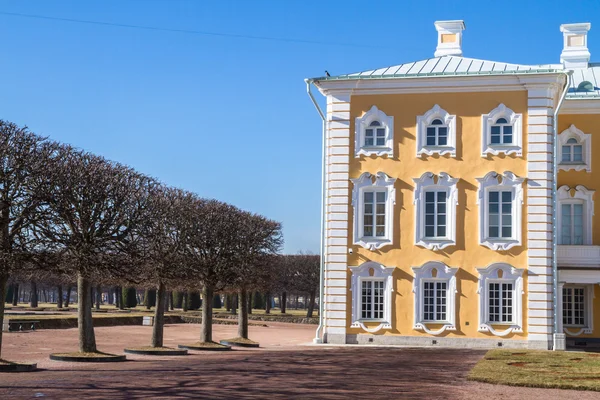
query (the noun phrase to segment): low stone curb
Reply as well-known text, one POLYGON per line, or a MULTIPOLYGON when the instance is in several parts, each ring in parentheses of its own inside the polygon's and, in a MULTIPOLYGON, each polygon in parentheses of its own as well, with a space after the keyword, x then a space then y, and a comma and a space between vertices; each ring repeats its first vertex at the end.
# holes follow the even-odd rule
POLYGON ((144 355, 161 356, 181 356, 189 354, 187 350, 179 350, 175 349, 169 350, 153 350, 147 349, 149 350, 129 349, 124 349, 124 352, 128 354, 144 355))
POLYGON ((190 345, 178 345, 178 348, 195 351, 229 351, 233 349, 231 347, 227 345, 227 347, 206 347, 190 345))
POLYGON ((259 343, 246 343, 231 341, 225 340, 221 340, 219 343, 230 346, 244 347, 249 348, 256 348, 260 347, 259 343))
POLYGON ((108 356, 98 357, 90 357, 68 356, 63 356, 54 354, 50 354, 49 358, 54 361, 75 362, 89 362, 93 363, 116 362, 123 362, 127 360, 126 355, 117 355, 106 357, 108 356))
POLYGON ((13 364, 0 364, 0 372, 32 372, 37 370, 37 364, 27 364, 15 363, 13 364))

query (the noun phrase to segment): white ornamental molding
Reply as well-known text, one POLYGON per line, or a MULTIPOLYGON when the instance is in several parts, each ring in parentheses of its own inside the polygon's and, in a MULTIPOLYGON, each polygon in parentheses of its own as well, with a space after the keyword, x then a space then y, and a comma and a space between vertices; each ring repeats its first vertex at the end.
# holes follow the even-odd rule
POLYGON ((396 267, 387 267, 381 264, 371 261, 367 261, 359 266, 350 266, 349 268, 352 274, 351 280, 352 304, 352 315, 351 328, 360 328, 369 333, 374 333, 384 329, 392 329, 392 309, 393 279, 392 274, 396 267), (384 281, 384 311, 382 319, 372 320, 363 320, 361 317, 361 294, 362 282, 367 280, 384 281), (380 322, 376 327, 368 328, 364 322, 380 322))
POLYGON ((514 154, 518 156, 522 156, 522 135, 523 128, 522 124, 523 118, 522 114, 517 114, 503 104, 501 104, 489 113, 482 115, 482 157, 486 157, 490 155, 496 156, 502 153, 507 155, 514 154), (513 143, 509 145, 507 144, 491 144, 491 127, 501 118, 505 118, 512 127, 513 143))
POLYGON ((457 184, 460 178, 452 178, 449 174, 442 172, 437 175, 430 172, 425 172, 419 179, 413 179, 416 185, 414 193, 414 205, 416 206, 415 221, 415 244, 430 250, 437 251, 456 244, 456 211, 458 203, 458 195, 457 184), (432 190, 446 192, 446 237, 427 238, 425 230, 425 192, 432 190))
POLYGON ((394 120, 393 116, 388 116, 374 105, 373 105, 371 109, 362 116, 355 119, 355 147, 355 157, 358 158, 362 155, 368 156, 372 155, 393 157, 393 140, 394 136, 393 121, 394 120), (386 135, 385 144, 382 146, 365 146, 365 136, 366 130, 373 121, 378 121, 385 130, 386 135))
POLYGON ((436 104, 433 108, 428 111, 423 115, 417 117, 417 124, 416 128, 417 134, 417 157, 424 155, 430 156, 434 154, 444 155, 448 154, 452 157, 456 157, 456 116, 449 113, 436 104), (431 123, 436 120, 441 120, 444 125, 435 125, 435 127, 447 127, 447 145, 441 146, 427 146, 427 128, 431 126, 431 123))
POLYGON ((559 134, 558 137, 559 142, 558 155, 559 164, 558 166, 559 170, 563 170, 567 171, 570 170, 591 172, 591 148, 592 135, 584 133, 573 125, 570 126, 570 127, 559 134), (578 142, 576 144, 582 146, 582 162, 569 162, 567 163, 563 162, 563 146, 567 145, 568 139, 574 139, 578 142))
POLYGON ((364 172, 359 178, 351 179, 353 186, 352 198, 353 214, 353 239, 355 244, 372 251, 392 244, 393 239, 394 207, 396 203, 396 195, 395 184, 396 178, 392 178, 383 172, 377 172, 374 176, 368 172, 364 172), (379 189, 386 192, 385 235, 382 237, 364 236, 363 216, 364 202, 364 198, 363 193, 367 190, 376 190, 379 189))
POLYGON ((505 251, 522 244, 522 217, 523 195, 523 183, 526 178, 520 178, 510 171, 506 171, 502 174, 491 172, 487 173, 483 178, 477 178, 479 185, 477 201, 479 208, 479 244, 496 251, 501 250, 505 251), (508 188, 512 193, 512 236, 509 238, 490 238, 488 234, 489 219, 488 210, 488 192, 495 190, 507 190, 508 188))

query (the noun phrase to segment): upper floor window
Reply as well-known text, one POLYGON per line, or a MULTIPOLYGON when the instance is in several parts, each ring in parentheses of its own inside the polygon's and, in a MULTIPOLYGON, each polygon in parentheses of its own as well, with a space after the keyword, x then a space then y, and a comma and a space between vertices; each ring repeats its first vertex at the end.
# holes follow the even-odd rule
POLYGON ((388 177, 384 172, 379 172, 374 176, 366 172, 356 179, 351 179, 354 185, 353 190, 352 202, 354 209, 354 243, 362 246, 371 250, 383 248, 381 247, 391 244, 393 239, 393 219, 395 200, 395 191, 394 184, 397 179, 388 177))
POLYGON ((486 332, 490 332, 497 336, 505 336, 512 332, 522 332, 522 323, 523 270, 515 268, 507 264, 501 263, 497 263, 484 268, 478 268, 479 276, 478 290, 480 303, 479 308, 479 331, 486 332), (502 326, 501 330, 497 330, 499 325, 502 326))
POLYGON ((417 117, 417 156, 437 154, 443 155, 448 154, 453 157, 456 157, 456 119, 454 115, 450 115, 437 104, 423 115, 417 117))
POLYGON ((482 115, 482 156, 485 157, 489 155, 497 155, 501 153, 507 154, 515 154, 518 156, 522 156, 522 114, 517 114, 503 104, 501 104, 489 113, 482 115))
POLYGON ((507 250, 517 245, 521 245, 521 226, 523 195, 522 185, 525 178, 519 178, 511 172, 505 172, 501 174, 490 172, 485 177, 477 179, 480 185, 478 195, 478 200, 480 216, 480 243, 494 250, 507 250))
POLYGON ((573 125, 570 126, 570 127, 558 135, 559 145, 558 151, 559 167, 560 170, 584 170, 591 173, 591 134, 584 133, 573 125))
POLYGON ((352 327, 359 327, 369 332, 375 332, 381 329, 391 329, 391 314, 392 304, 393 282, 392 273, 396 267, 387 267, 381 264, 369 261, 359 266, 348 267, 352 273, 350 290, 352 291, 352 327), (364 322, 380 322, 377 326, 369 328, 365 326, 364 322))
POLYGON ((375 106, 371 106, 373 107, 361 117, 355 119, 355 157, 360 157, 360 155, 372 155, 393 157, 393 117, 386 114, 375 106))
POLYGON ((558 226, 559 232, 558 239, 560 245, 587 245, 592 244, 592 223, 594 212, 594 205, 593 196, 595 191, 589 190, 580 184, 573 189, 563 184, 557 191, 558 203, 558 226))
POLYGON ((431 250, 438 250, 456 244, 456 232, 457 178, 453 178, 445 172, 436 175, 427 171, 420 178, 414 179, 415 185, 414 203, 416 207, 415 230, 415 244, 431 250))
POLYGON ((455 275, 459 268, 451 268, 440 262, 435 261, 426 263, 420 267, 412 267, 415 277, 413 283, 413 291, 415 295, 414 324, 414 329, 418 330, 422 330, 429 334, 439 335, 446 330, 452 331, 456 329, 455 325, 456 317, 456 280, 455 275), (437 329, 429 329, 428 324, 435 324, 437 329), (442 324, 440 328, 438 324, 442 324))

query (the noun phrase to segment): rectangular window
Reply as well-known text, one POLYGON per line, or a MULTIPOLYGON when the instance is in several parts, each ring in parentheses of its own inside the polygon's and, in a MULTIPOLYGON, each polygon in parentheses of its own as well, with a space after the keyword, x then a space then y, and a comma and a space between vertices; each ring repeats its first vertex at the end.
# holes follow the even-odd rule
POLYGON ((560 237, 560 244, 565 245, 583 245, 583 204, 570 204, 561 204, 561 214, 560 237))
POLYGON ((581 287, 565 287, 563 290, 563 324, 567 326, 585 326, 585 288, 581 287))
POLYGON ((488 194, 488 237, 493 238, 512 238, 512 191, 490 191, 488 194))
POLYGON ((384 299, 384 282, 376 280, 362 280, 361 305, 361 319, 383 319, 384 315, 383 313, 384 299))
POLYGON ((363 236, 368 237, 385 237, 386 194, 386 192, 378 191, 365 191, 363 195, 363 236))
POLYGON ((488 291, 488 320, 492 323, 511 323, 513 320, 513 283, 504 283, 494 282, 489 284, 488 291))
POLYGON ((447 320, 447 282, 443 281, 424 281, 423 292, 423 321, 442 322, 447 320))
POLYGON ((446 208, 446 201, 447 195, 446 191, 425 191, 425 236, 428 238, 446 238, 446 219, 447 215, 446 208))

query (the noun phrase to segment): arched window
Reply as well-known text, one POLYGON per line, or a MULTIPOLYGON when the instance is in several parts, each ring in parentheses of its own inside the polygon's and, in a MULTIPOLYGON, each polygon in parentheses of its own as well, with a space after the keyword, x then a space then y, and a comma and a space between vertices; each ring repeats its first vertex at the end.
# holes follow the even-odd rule
POLYGON ((591 173, 591 134, 584 133, 573 125, 570 126, 570 127, 559 134, 558 138, 560 145, 558 149, 559 169, 562 170, 575 170, 577 171, 584 170, 591 173))
POLYGON ((426 139, 427 146, 446 146, 448 141, 448 127, 439 119, 435 119, 430 125, 427 129, 427 141, 426 139))
POLYGON ((498 155, 502 153, 507 155, 512 154, 518 156, 522 156, 522 114, 517 114, 503 104, 501 104, 488 114, 482 115, 482 157, 486 157, 489 155, 498 155))
POLYGON ((379 121, 375 120, 370 123, 368 128, 365 131, 365 147, 376 147, 385 146, 386 138, 386 130, 379 121))
POLYGON ((448 154, 452 157, 456 157, 456 118, 436 104, 433 108, 429 110, 423 115, 417 117, 417 157, 428 156, 435 154, 444 155, 448 154))
POLYGON ((506 118, 499 118, 491 128, 490 137, 490 143, 493 145, 513 145, 513 126, 508 122, 506 118))
POLYGON ((561 162, 566 163, 583 163, 583 146, 574 138, 570 138, 562 147, 562 158, 561 162))
POLYGON ((592 223, 594 212, 593 190, 589 190, 582 185, 577 185, 574 189, 563 184, 557 191, 559 209, 558 214, 559 245, 589 245, 593 243, 592 238, 592 223))
POLYGON ((378 156, 384 156, 393 157, 393 117, 386 114, 375 106, 372 106, 371 109, 355 120, 355 157, 359 157, 362 155, 369 156, 373 155, 378 156))

